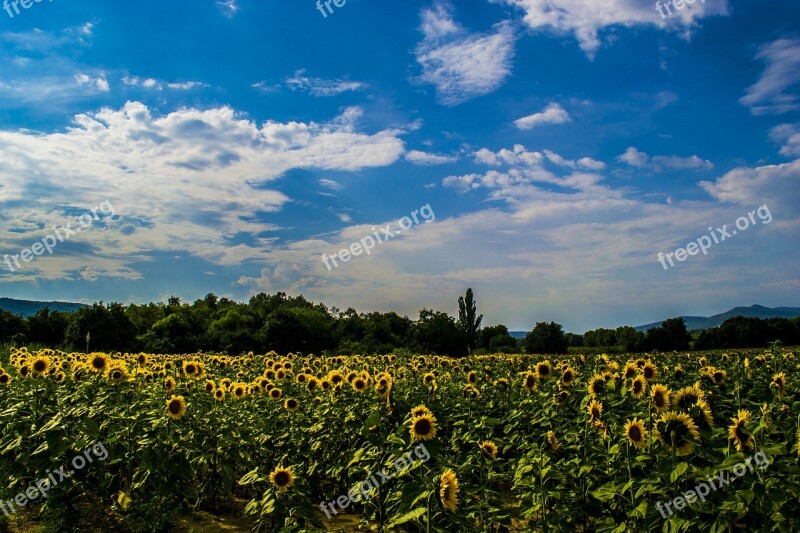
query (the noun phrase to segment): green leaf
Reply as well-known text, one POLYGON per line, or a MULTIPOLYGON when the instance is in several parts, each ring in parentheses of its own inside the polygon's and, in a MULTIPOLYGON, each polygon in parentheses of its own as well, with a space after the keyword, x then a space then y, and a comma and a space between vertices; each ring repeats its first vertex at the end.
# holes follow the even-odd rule
POLYGON ((416 520, 427 512, 427 508, 423 507, 420 507, 409 512, 397 518, 390 523, 388 527, 392 527, 409 522, 409 521, 416 520))
POLYGON ((602 501, 607 501, 613 499, 617 494, 615 486, 615 483, 612 481, 600 487, 592 493, 594 497, 602 501))
POLYGON ((670 482, 674 483, 685 473, 689 466, 687 462, 682 462, 676 466, 674 470, 670 473, 670 482))

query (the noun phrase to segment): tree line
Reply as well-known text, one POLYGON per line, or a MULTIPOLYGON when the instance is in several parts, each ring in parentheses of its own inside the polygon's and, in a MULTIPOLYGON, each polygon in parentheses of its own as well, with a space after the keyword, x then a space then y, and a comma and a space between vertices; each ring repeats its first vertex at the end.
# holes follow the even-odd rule
POLYGON ((617 347, 624 351, 633 352, 684 350, 692 349, 699 350, 765 347, 772 342, 779 341, 784 345, 800 345, 800 319, 772 318, 765 319, 737 316, 726 320, 718 327, 687 333, 683 319, 676 318, 665 321, 660 327, 649 329, 646 333, 627 326, 611 329, 601 328, 587 332, 582 336, 568 335, 571 346, 608 348, 617 347))
POLYGON ((98 303, 71 313, 43 310, 26 318, 0 310, 0 342, 22 345, 40 345, 72 351, 84 351, 87 346, 86 335, 90 333, 89 349, 110 352, 189 353, 200 351, 234 354, 275 351, 279 353, 384 354, 401 351, 458 357, 490 353, 561 353, 586 347, 620 347, 626 351, 635 352, 766 346, 770 341, 779 340, 788 345, 800 343, 800 319, 729 319, 722 326, 691 336, 681 318, 671 319, 645 333, 630 327, 592 330, 582 335, 565 333, 562 326, 554 322, 538 322, 523 339, 513 338, 505 325, 483 327, 472 289, 458 299, 458 317, 430 309, 421 309, 417 321, 391 312, 358 313, 353 307, 343 311, 280 292, 273 295, 261 293, 242 303, 210 294, 189 304, 174 296, 166 302, 142 304, 98 303))
MULTIPOLYGON (((303 296, 291 297, 282 292, 272 295, 261 293, 242 303, 211 294, 190 304, 172 296, 167 302, 142 304, 96 303, 72 313, 56 312, 44 308, 27 319, 0 309, 0 341, 17 345, 34 344, 74 351, 84 351, 87 346, 86 335, 90 334, 89 348, 96 351, 167 353, 215 352, 237 354, 253 351, 263 353, 273 350, 279 353, 387 354, 405 349, 412 352, 456 356, 495 352, 517 353, 527 345, 512 337, 504 325, 481 328, 482 316, 478 315, 473 293, 470 288, 458 301, 459 309, 458 318, 431 309, 422 309, 416 321, 393 312, 360 313, 351 308, 344 311, 306 300, 303 296)), ((549 334, 551 327, 543 324, 531 332, 530 340, 539 348, 548 348, 547 341, 537 339, 541 331, 549 334)), ((561 335, 565 339, 561 325, 554 325, 561 335)))

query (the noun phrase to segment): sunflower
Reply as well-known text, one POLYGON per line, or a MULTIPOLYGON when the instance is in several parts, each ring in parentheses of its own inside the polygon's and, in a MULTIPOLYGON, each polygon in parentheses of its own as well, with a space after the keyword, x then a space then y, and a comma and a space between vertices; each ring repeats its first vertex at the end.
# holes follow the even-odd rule
POLYGON ((592 400, 587 409, 590 417, 590 421, 599 420, 602 414, 603 407, 602 403, 596 400, 592 400))
POLYGON ((216 385, 215 381, 207 380, 205 384, 205 388, 206 392, 213 393, 216 389, 216 385))
POLYGON ((149 361, 149 357, 148 355, 144 353, 140 353, 137 357, 137 364, 141 366, 143 366, 147 365, 149 361))
POLYGON ((454 512, 458 504, 458 498, 459 486, 457 476, 451 469, 447 469, 440 477, 440 486, 439 495, 442 506, 447 510, 454 512))
POLYGON ((538 382, 538 378, 536 374, 529 371, 525 373, 523 380, 523 388, 529 392, 532 392, 536 387, 538 382))
POLYGON ((588 393, 594 398, 598 397, 605 392, 606 386, 606 382, 605 377, 601 374, 595 374, 589 381, 587 387, 588 393))
POLYGON ((673 402, 674 409, 680 409, 687 410, 699 400, 705 396, 703 391, 699 387, 697 383, 695 385, 682 388, 675 395, 673 402))
POLYGON ((666 386, 659 384, 655 384, 651 389, 650 395, 651 397, 653 407, 660 413, 669 409, 671 392, 666 386))
POLYGON ((187 409, 187 404, 183 396, 173 396, 168 400, 166 402, 166 413, 170 418, 174 420, 178 420, 182 418, 185 414, 187 409))
POLYGON ((357 392, 364 392, 367 388, 367 382, 364 378, 360 376, 354 379, 352 385, 353 389, 357 392))
POLYGON ((631 393, 633 397, 637 399, 641 399, 645 395, 647 391, 647 382, 644 375, 637 375, 633 380, 631 384, 631 393))
POLYGON ((567 366, 562 373, 561 381, 562 385, 569 387, 575 383, 576 377, 576 372, 571 366, 567 366))
POLYGON ((232 384, 234 398, 238 400, 244 398, 247 394, 247 388, 245 384, 241 383, 232 384))
POLYGON ((494 442, 488 440, 478 445, 484 457, 490 460, 495 460, 498 452, 498 448, 494 442))
POLYGON ((274 400, 278 400, 282 398, 282 393, 281 389, 277 388, 274 388, 269 391, 270 398, 274 400))
POLYGON ((642 368, 642 374, 647 381, 652 381, 656 379, 658 375, 658 371, 655 365, 651 362, 647 361, 642 368))
POLYGON ((627 420, 624 433, 630 445, 640 449, 645 446, 647 433, 644 422, 635 418, 632 420, 627 420))
POLYGON ((270 475, 269 478, 272 484, 278 491, 282 493, 289 489, 294 484, 295 476, 291 468, 286 468, 276 467, 270 475))
POLYGON ((743 452, 745 447, 753 449, 755 445, 755 440, 753 436, 747 432, 745 427, 751 416, 750 412, 746 410, 738 410, 738 416, 732 418, 732 424, 729 428, 729 439, 734 440, 735 445, 738 452, 743 452))
POLYGON ((472 384, 467 384, 462 391, 463 396, 467 398, 476 398, 480 395, 480 391, 472 384))
POLYGON ((415 440, 430 440, 436 436, 436 420, 434 416, 430 415, 423 415, 418 417, 413 418, 409 427, 411 436, 415 440))
POLYGON ((701 398, 689 409, 689 414, 698 426, 704 428, 710 428, 714 426, 713 414, 709 404, 705 399, 701 398))
POLYGON ((467 376, 467 382, 471 384, 475 384, 477 381, 477 376, 476 372, 472 371, 470 371, 467 376))
POLYGON ((536 364, 536 373, 539 379, 546 381, 550 377, 552 373, 552 369, 550 361, 544 361, 536 364))
POLYGON ((494 383, 495 388, 500 391, 503 392, 507 391, 509 388, 509 383, 508 379, 504 378, 498 378, 494 383))
POLYGON ((296 412, 299 408, 299 403, 296 399, 292 398, 287 398, 284 403, 284 407, 287 411, 292 412, 296 412))
POLYGON ((10 375, 4 372, 0 375, 0 386, 6 386, 11 384, 12 380, 10 375))
POLYGON ((420 417, 425 415, 432 416, 432 412, 423 404, 421 404, 411 410, 411 414, 412 418, 420 417))
POLYGON ((727 376, 727 371, 719 369, 714 369, 710 376, 716 385, 723 385, 727 376))
POLYGON ((127 377, 127 373, 123 367, 115 366, 108 369, 107 377, 112 383, 118 384, 122 382, 127 377))
POLYGON ((675 451, 677 456, 684 456, 689 454, 693 451, 699 436, 698 428, 692 419, 685 413, 679 413, 672 411, 662 414, 661 418, 656 424, 656 428, 654 434, 667 451, 675 451))
POLYGON ((104 373, 107 369, 109 362, 109 358, 106 354, 102 353, 94 353, 88 356, 86 363, 89 369, 95 372, 104 373))
POLYGON ((33 371, 34 375, 40 375, 47 374, 50 368, 51 364, 50 358, 43 356, 37 356, 34 360, 31 366, 33 371))
POLYGON ((175 388, 175 380, 171 377, 167 377, 164 382, 164 387, 165 391, 170 392, 174 390, 175 388))
POLYGON ((217 388, 214 392, 214 396, 215 400, 220 401, 224 400, 226 393, 224 388, 217 388))
POLYGON ((781 372, 774 375, 772 380, 771 387, 774 387, 782 398, 786 394, 786 378, 785 373, 781 372))
POLYGON ((635 377, 639 371, 639 369, 635 362, 631 361, 628 361, 625 366, 622 373, 623 377, 627 380, 631 379, 635 377))
POLYGON ((552 451, 558 451, 560 445, 557 439, 556 433, 552 431, 548 431, 546 437, 549 445, 552 451))

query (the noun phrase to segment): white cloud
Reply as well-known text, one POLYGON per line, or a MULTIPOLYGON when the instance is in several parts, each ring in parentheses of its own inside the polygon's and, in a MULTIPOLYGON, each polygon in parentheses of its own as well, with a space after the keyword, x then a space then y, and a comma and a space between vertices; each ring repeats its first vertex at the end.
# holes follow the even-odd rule
POLYGON ((709 194, 720 201, 731 202, 747 206, 768 204, 775 214, 782 212, 783 216, 800 214, 800 159, 788 163, 777 165, 770 165, 752 168, 748 167, 742 167, 731 170, 713 182, 703 181, 700 184, 709 194))
POLYGON ((338 182, 332 180, 323 178, 319 180, 319 184, 324 187, 333 190, 341 190, 345 187, 338 182))
POLYGON ((433 7, 423 10, 420 29, 424 36, 416 50, 416 58, 423 70, 417 82, 435 85, 438 99, 444 105, 453 106, 492 92, 500 87, 511 72, 515 37, 510 23, 502 23, 495 25, 493 32, 488 34, 469 34, 454 21, 450 4, 439 0, 433 7))
POLYGON ((86 87, 93 88, 101 92, 107 92, 110 90, 109 85, 107 81, 104 76, 93 78, 88 75, 84 73, 79 73, 74 76, 75 81, 80 85, 86 87))
POLYGON ((747 89, 745 96, 740 99, 741 103, 749 107, 752 114, 757 115, 784 113, 798 109, 798 94, 787 92, 800 82, 800 39, 779 39, 761 47, 754 58, 765 61, 766 66, 758 82, 747 89))
POLYGON ((557 103, 552 103, 546 107, 543 111, 518 119, 514 123, 517 128, 523 130, 528 130, 540 125, 553 124, 562 124, 571 121, 570 114, 557 103))
POLYGON ((451 156, 436 154, 415 150, 410 150, 405 155, 405 159, 417 165, 436 165, 450 163, 458 161, 458 156, 451 156))
POLYGON ((783 145, 780 150, 780 154, 786 156, 800 156, 800 127, 796 124, 783 124, 773 128, 770 132, 770 138, 774 141, 783 145))
POLYGON ((714 165, 709 160, 704 160, 698 156, 694 155, 687 157, 682 157, 674 155, 668 156, 661 155, 652 157, 634 147, 629 147, 626 152, 617 157, 618 161, 622 162, 634 167, 652 170, 656 172, 660 172, 672 170, 707 170, 712 169, 714 165))
POLYGON ((223 15, 229 18, 233 18, 240 9, 241 9, 237 3, 237 0, 217 0, 217 4, 222 11, 223 15))
POLYGON ((57 255, 32 262, 25 271, 35 273, 39 280, 60 278, 77 279, 87 265, 92 265, 91 276, 138 277, 135 266, 162 252, 184 253, 221 265, 238 265, 264 257, 264 251, 274 239, 263 235, 278 229, 268 214, 279 210, 290 198, 269 185, 288 171, 298 168, 349 171, 390 165, 404 154, 404 144, 394 129, 368 134, 357 132, 353 119, 360 113, 352 108, 328 123, 268 122, 258 125, 225 107, 204 110, 184 108, 157 118, 146 105, 131 101, 122 108, 75 116, 74 126, 61 133, 0 130, 0 181, 5 187, 0 223, 16 231, 0 234, 0 250, 19 250, 42 238, 46 227, 65 221, 65 206, 82 212, 108 199, 121 219, 64 245, 57 255))
POLYGON ((335 96, 345 92, 362 90, 368 86, 364 83, 342 79, 328 80, 312 77, 305 76, 305 68, 295 71, 294 75, 286 79, 286 85, 293 90, 297 90, 309 93, 313 96, 324 97, 335 96))
POLYGON ((573 34, 589 57, 593 57, 602 44, 599 34, 602 30, 617 26, 651 25, 662 29, 682 31, 686 36, 698 21, 712 15, 728 15, 728 0, 709 0, 688 5, 682 10, 673 9, 671 16, 661 17, 655 6, 656 2, 647 0, 490 0, 496 3, 501 3, 518 7, 525 12, 524 21, 533 30, 549 29, 555 32, 573 34))

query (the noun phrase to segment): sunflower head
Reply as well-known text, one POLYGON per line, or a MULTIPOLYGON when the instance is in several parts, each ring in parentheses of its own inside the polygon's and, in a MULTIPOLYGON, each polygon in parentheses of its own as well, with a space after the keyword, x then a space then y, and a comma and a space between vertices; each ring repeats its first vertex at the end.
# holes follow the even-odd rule
POLYGON ((642 368, 642 374, 646 380, 651 381, 655 380, 658 375, 658 371, 655 365, 651 361, 647 361, 642 368))
POLYGON ((12 380, 10 375, 4 372, 0 375, 0 386, 7 386, 11 384, 12 380))
POLYGON ((164 387, 165 391, 170 392, 174 390, 175 388, 175 380, 171 377, 167 377, 164 382, 164 387))
POLYGON ((414 441, 425 440, 432 440, 436 435, 436 420, 434 416, 430 415, 423 415, 418 417, 413 418, 409 427, 411 435, 414 441))
POLYGON ((561 383, 565 386, 570 386, 574 384, 576 379, 576 371, 572 367, 568 366, 562 371, 561 383))
POLYGON ((644 375, 637 375, 633 380, 631 384, 631 393, 634 398, 640 399, 644 396, 647 391, 647 382, 644 375))
POLYGON ((785 396, 786 392, 786 378, 785 373, 781 372, 774 375, 772 381, 771 386, 778 392, 781 397, 785 396))
POLYGON ((274 400, 278 400, 282 398, 282 393, 281 389, 277 388, 274 388, 269 391, 270 398, 274 400))
POLYGON ((671 392, 665 385, 657 384, 652 387, 650 395, 651 397, 653 407, 660 413, 668 410, 670 406, 670 400, 671 392))
POLYGON ((624 431, 625 436, 630 444, 638 449, 645 447, 647 431, 644 422, 635 418, 632 420, 628 420, 625 426, 624 431))
POLYGON ((679 413, 671 411, 663 414, 661 418, 656 424, 655 436, 662 444, 667 451, 674 451, 677 456, 684 456, 692 453, 700 437, 697 425, 694 422, 686 413, 679 413))
POLYGON ((746 410, 739 410, 739 411, 736 417, 732 418, 732 423, 729 427, 729 439, 733 440, 736 446, 737 452, 743 452, 747 448, 753 449, 755 446, 755 438, 746 430, 746 423, 751 419, 751 413, 746 410))
POLYGON ((286 468, 276 467, 270 475, 269 478, 273 486, 281 493, 283 493, 291 487, 295 480, 295 476, 291 468, 286 468))
POLYGON ((482 455, 486 458, 490 460, 495 460, 497 456, 498 452, 498 448, 494 442, 487 440, 479 445, 482 455))
POLYGON ((606 391, 606 381, 604 376, 600 374, 595 374, 589 381, 587 387, 588 392, 594 399, 600 396, 606 391))
POLYGON ((456 510, 458 503, 458 493, 460 490, 456 474, 451 469, 447 469, 440 477, 440 486, 439 495, 442 506, 447 510, 453 512, 456 510))
POLYGON ((187 404, 183 396, 173 396, 168 400, 166 402, 166 413, 168 417, 174 420, 179 420, 185 415, 187 408, 187 404))
POLYGON ((215 400, 220 401, 224 400, 226 394, 224 388, 218 388, 213 392, 215 400))
POLYGON ((557 438, 556 434, 552 431, 548 431, 546 437, 549 445, 552 451, 558 451, 560 445, 557 438))
POLYGON ((422 403, 411 410, 411 414, 412 418, 416 418, 421 416, 426 415, 432 416, 432 412, 422 403))
POLYGON ((49 357, 43 356, 38 356, 33 359, 31 366, 34 375, 43 375, 48 373, 50 369, 51 365, 51 361, 49 357))
POLYGON ((596 400, 592 400, 587 409, 589 415, 590 421, 595 422, 593 421, 599 420, 602 414, 603 407, 602 403, 596 400))
POLYGON ((531 392, 535 389, 538 383, 538 378, 537 374, 529 371, 524 374, 523 379, 523 387, 526 391, 531 392))
POLYGON ((107 369, 109 362, 109 358, 106 354, 102 353, 93 353, 88 356, 86 363, 87 367, 91 370, 98 373, 104 373, 107 369))
POLYGON ((550 361, 544 361, 536 364, 536 373, 539 379, 545 381, 551 377, 552 373, 552 369, 550 361))
POLYGON ((284 407, 287 411, 292 412, 296 412, 299 408, 299 401, 293 398, 287 398, 284 403, 284 407))

